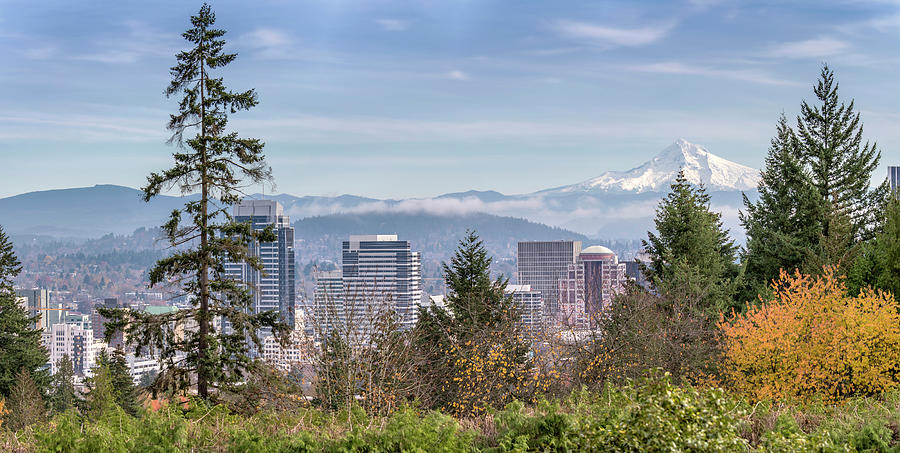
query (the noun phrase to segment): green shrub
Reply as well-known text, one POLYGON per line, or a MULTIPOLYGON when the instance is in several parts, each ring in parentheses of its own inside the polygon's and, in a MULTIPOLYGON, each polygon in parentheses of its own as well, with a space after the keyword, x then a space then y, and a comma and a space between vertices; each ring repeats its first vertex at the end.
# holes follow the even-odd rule
POLYGON ((472 451, 474 436, 473 432, 462 429, 455 419, 437 412, 430 412, 424 416, 413 409, 404 409, 391 416, 382 430, 353 430, 343 439, 334 442, 326 448, 326 451, 335 453, 354 452, 422 452, 448 453, 472 451))
POLYGON ((632 383, 620 388, 610 388, 599 398, 587 397, 575 402, 574 413, 563 413, 557 405, 545 405, 533 416, 524 416, 522 404, 511 405, 497 417, 501 434, 495 450, 505 452, 548 451, 610 451, 633 452, 676 451, 716 452, 747 452, 748 443, 739 436, 740 417, 744 414, 738 404, 729 400, 718 390, 699 390, 689 387, 676 387, 665 378, 660 380, 647 380, 637 384, 632 383))

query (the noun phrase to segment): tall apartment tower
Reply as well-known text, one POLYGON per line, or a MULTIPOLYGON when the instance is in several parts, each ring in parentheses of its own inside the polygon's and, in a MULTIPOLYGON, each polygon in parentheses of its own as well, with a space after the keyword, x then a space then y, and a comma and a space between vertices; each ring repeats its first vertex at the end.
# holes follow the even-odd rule
POLYGON ((566 277, 570 265, 574 264, 581 250, 582 245, 580 241, 534 241, 530 242, 519 242, 517 253, 517 281, 519 285, 530 285, 532 290, 540 291, 544 302, 546 315, 556 315, 559 311, 558 302, 559 298, 558 287, 560 279, 566 277))
POLYGON ((284 215, 282 206, 274 200, 244 200, 234 208, 233 215, 236 222, 251 223, 254 230, 261 231, 270 226, 274 228, 277 239, 273 242, 256 242, 249 244, 249 255, 259 257, 263 267, 262 271, 253 268, 246 263, 238 262, 225 262, 226 276, 240 280, 250 285, 252 289, 254 312, 277 310, 283 321, 294 327, 295 305, 295 271, 294 230, 290 223, 289 217, 284 215))
POLYGON ((900 190, 900 166, 888 166, 888 177, 891 190, 894 191, 900 190))
POLYGON ((411 329, 418 319, 418 312, 422 298, 422 277, 420 252, 412 251, 410 241, 398 240, 397 235, 351 235, 348 241, 344 241, 342 247, 342 272, 345 321, 351 324, 353 330, 362 333, 365 338, 372 327, 371 323, 377 315, 388 309, 393 310, 397 317, 401 329, 411 329))

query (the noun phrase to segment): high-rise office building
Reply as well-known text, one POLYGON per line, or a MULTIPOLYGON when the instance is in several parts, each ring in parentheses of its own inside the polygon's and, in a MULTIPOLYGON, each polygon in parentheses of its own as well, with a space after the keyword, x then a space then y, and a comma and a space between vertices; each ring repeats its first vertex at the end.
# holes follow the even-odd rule
POLYGON ((42 330, 47 333, 52 325, 64 322, 65 315, 65 311, 60 304, 54 307, 51 301, 51 293, 45 289, 18 289, 16 293, 17 298, 23 298, 27 299, 23 305, 28 311, 30 316, 39 316, 34 327, 42 330))
POLYGON ((616 254, 608 248, 603 246, 591 246, 581 251, 578 258, 584 270, 584 292, 585 310, 589 317, 594 317, 609 306, 614 295, 622 292, 625 280, 626 264, 618 262, 616 254))
POLYGON ((888 166, 888 177, 891 190, 894 191, 900 190, 900 166, 888 166))
POLYGON ((317 338, 322 339, 332 331, 343 327, 345 318, 343 296, 343 279, 341 270, 315 272, 315 291, 313 302, 311 322, 312 321, 311 331, 317 338))
MULTIPOLYGON (((117 298, 105 298, 102 303, 95 304, 91 317, 91 327, 93 331, 93 338, 99 341, 105 342, 105 337, 106 329, 105 324, 108 320, 98 312, 97 307, 110 308, 124 308, 120 304, 117 298)), ((112 348, 120 347, 124 345, 124 333, 120 331, 114 333, 108 344, 112 348)))
POLYGON ((545 314, 554 315, 559 312, 558 302, 559 298, 558 287, 560 279, 566 276, 570 265, 574 264, 582 246, 580 241, 535 241, 533 242, 519 242, 517 253, 517 282, 521 285, 530 285, 533 290, 540 291, 545 305, 545 314))
POLYGON ((422 298, 422 278, 420 252, 412 251, 410 242, 398 239, 397 235, 351 235, 348 241, 344 241, 342 247, 342 273, 345 322, 349 323, 353 330, 362 334, 362 338, 367 338, 374 320, 386 310, 393 310, 402 329, 411 329, 416 322, 422 298))
POLYGON ((288 216, 284 215, 282 205, 272 200, 244 200, 234 208, 233 215, 236 222, 250 223, 254 230, 261 231, 272 225, 277 238, 272 242, 256 242, 249 244, 249 252, 251 256, 259 257, 263 268, 261 272, 246 263, 229 261, 225 263, 226 276, 239 280, 249 285, 252 289, 253 304, 252 309, 256 312, 275 310, 280 314, 282 321, 293 327, 295 312, 295 270, 294 231, 288 216))
POLYGON ((625 280, 626 267, 625 263, 619 263, 617 257, 613 251, 603 246, 591 246, 581 251, 574 264, 570 265, 565 276, 558 281, 559 306, 560 310, 556 317, 564 324, 586 328, 594 325, 598 315, 610 305, 613 296, 623 291, 625 280))

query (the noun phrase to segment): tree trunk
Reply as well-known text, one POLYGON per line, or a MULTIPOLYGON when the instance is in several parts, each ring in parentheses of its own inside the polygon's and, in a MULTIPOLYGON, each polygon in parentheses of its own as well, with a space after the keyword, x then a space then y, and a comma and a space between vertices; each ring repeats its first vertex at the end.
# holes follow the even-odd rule
POLYGON ((202 149, 201 154, 202 166, 200 174, 201 180, 201 226, 200 230, 201 246, 201 260, 199 284, 200 294, 200 312, 198 318, 199 329, 198 344, 198 354, 197 383, 198 396, 204 399, 208 398, 208 385, 209 375, 207 365, 208 342, 207 338, 209 330, 209 282, 208 278, 209 266, 208 239, 208 187, 207 164, 208 159, 207 150, 205 115, 205 83, 206 79, 203 50, 202 52, 203 41, 201 40, 200 78, 201 126, 201 139, 202 149))

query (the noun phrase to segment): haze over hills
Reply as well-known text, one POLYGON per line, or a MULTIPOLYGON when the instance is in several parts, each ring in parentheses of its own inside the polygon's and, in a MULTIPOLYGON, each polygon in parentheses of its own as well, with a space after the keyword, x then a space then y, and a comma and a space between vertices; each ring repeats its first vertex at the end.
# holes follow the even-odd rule
MULTIPOLYGON (((759 171, 714 155, 701 146, 679 139, 647 162, 628 171, 609 171, 583 182, 527 194, 507 195, 494 191, 471 191, 445 194, 436 197, 398 200, 382 200, 351 195, 332 197, 317 196, 265 195, 280 202, 294 221, 308 218, 334 216, 332 226, 340 231, 339 222, 355 222, 372 227, 365 232, 375 232, 378 216, 385 214, 404 215, 406 219, 435 220, 482 214, 469 219, 483 221, 491 216, 520 218, 596 238, 636 239, 644 236, 651 227, 655 207, 682 167, 689 181, 706 185, 711 195, 713 208, 723 213, 723 221, 740 241, 743 232, 735 228, 743 191, 754 197, 759 171)), ((95 187, 34 192, 0 199, 0 223, 12 234, 41 234, 59 237, 98 237, 107 233, 127 234, 138 228, 160 225, 172 210, 184 203, 183 197, 161 196, 148 203, 142 201, 138 190, 119 186, 99 185, 95 187)), ((522 223, 508 233, 513 237, 525 230, 527 221, 522 223)), ((478 221, 470 227, 479 228, 478 221)))

